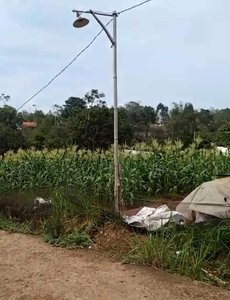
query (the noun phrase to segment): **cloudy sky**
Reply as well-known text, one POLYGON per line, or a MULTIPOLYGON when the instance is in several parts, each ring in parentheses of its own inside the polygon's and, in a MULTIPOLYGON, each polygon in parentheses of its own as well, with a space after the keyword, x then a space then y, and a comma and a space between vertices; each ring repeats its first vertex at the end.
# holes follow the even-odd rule
MULTIPOLYGON (((230 0, 154 0, 134 10, 121 14, 118 20, 119 104, 123 104, 129 101, 141 101, 142 104, 155 106, 160 102, 169 105, 173 102, 193 102, 196 107, 216 107, 221 108, 229 106, 230 90, 230 42, 229 38, 230 22, 230 0)), ((114 1, 102 0, 0 0, 0 92, 11 95, 11 105, 18 107, 35 93, 73 59, 75 55, 83 49, 99 31, 100 27, 92 18, 90 23, 87 27, 80 29, 73 28, 74 15, 72 9, 86 10, 91 9, 105 11, 121 10, 136 4, 142 0, 118 0, 114 1)), ((113 88, 112 81, 112 52, 108 38, 103 33, 86 52, 52 84, 23 108, 28 110, 35 104, 38 109, 43 109, 47 111, 52 108, 54 104, 63 104, 66 99, 71 96, 83 96, 88 91, 93 88, 105 93, 108 105, 112 105, 113 88)))

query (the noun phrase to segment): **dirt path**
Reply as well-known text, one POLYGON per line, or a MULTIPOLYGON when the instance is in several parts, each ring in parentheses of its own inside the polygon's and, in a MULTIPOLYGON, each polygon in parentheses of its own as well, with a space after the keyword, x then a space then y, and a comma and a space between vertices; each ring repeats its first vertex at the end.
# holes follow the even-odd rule
POLYGON ((149 268, 137 267, 111 262, 108 257, 90 250, 73 251, 52 247, 44 243, 42 239, 35 237, 18 234, 9 234, 0 230, 0 299, 9 300, 78 300, 76 299, 115 300, 137 300, 147 299, 156 300, 180 300, 201 299, 205 300, 218 299, 230 299, 230 293, 217 288, 188 280, 149 268))

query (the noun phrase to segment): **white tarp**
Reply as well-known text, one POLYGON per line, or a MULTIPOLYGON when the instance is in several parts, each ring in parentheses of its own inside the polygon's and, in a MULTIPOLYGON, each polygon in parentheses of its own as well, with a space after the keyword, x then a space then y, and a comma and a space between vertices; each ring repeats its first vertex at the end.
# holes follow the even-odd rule
POLYGON ((125 216, 124 218, 126 223, 131 226, 139 228, 144 228, 148 230, 149 231, 155 231, 165 225, 170 221, 175 222, 173 223, 177 224, 183 219, 183 215, 181 213, 174 211, 170 210, 168 206, 167 205, 163 205, 157 208, 145 207, 143 207, 136 215, 130 216, 125 216))
POLYGON ((52 200, 46 200, 40 197, 38 197, 34 199, 34 209, 40 208, 46 206, 50 206, 52 204, 52 200))
POLYGON ((176 211, 184 215, 186 220, 190 221, 194 221, 197 223, 208 220, 213 217, 223 219, 230 218, 230 176, 225 178, 217 179, 212 181, 206 182, 202 184, 198 187, 191 193, 177 206, 176 211), (195 221, 194 216, 193 211, 195 214, 195 221))

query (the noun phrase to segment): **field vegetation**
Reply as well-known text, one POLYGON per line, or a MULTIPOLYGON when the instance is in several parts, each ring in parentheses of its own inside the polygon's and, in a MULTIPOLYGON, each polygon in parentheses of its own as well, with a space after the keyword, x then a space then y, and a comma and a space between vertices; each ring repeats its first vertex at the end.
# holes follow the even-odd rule
MULTIPOLYGON (((112 213, 113 207, 113 148, 105 151, 100 150, 94 151, 78 149, 77 147, 66 147, 68 148, 49 151, 47 149, 39 150, 32 149, 20 150, 16 153, 9 151, 0 160, 0 228, 13 232, 21 232, 43 235, 46 241, 54 245, 62 247, 93 247, 96 242, 95 237, 98 232, 106 227, 108 223, 113 225, 116 230, 121 227, 122 219, 112 213), (33 201, 38 196, 53 200, 53 205, 43 210, 34 210, 33 201)), ((163 145, 158 144, 154 139, 150 146, 143 143, 136 144, 133 148, 141 152, 135 155, 124 151, 125 146, 120 148, 120 161, 122 168, 122 196, 127 206, 137 205, 161 196, 175 197, 182 194, 187 194, 203 182, 215 179, 218 174, 230 172, 230 156, 219 153, 214 148, 209 150, 199 149, 200 142, 198 138, 190 147, 184 149, 181 142, 167 142, 163 145)), ((130 233, 129 238, 125 238, 129 246, 121 258, 127 262, 143 263, 201 280, 207 280, 220 284, 227 285, 230 275, 230 222, 224 221, 217 225, 209 225, 202 228, 191 226, 167 228, 162 230, 156 234, 147 235, 130 233)))
MULTIPOLYGON (((163 146, 154 141, 149 147, 145 143, 137 144, 132 148, 144 152, 136 155, 120 150, 120 161, 122 169, 122 195, 125 201, 133 204, 135 200, 165 195, 170 195, 187 194, 203 182, 215 179, 218 174, 228 173, 230 170, 230 156, 217 152, 214 148, 208 150, 202 149, 198 149, 200 140, 198 140, 189 147, 183 150, 183 145, 179 142, 173 143, 169 141, 163 146)), ((0 158, 0 190, 1 194, 20 190, 46 188, 53 189, 61 186, 65 186, 77 188, 86 193, 90 190, 95 197, 103 196, 110 200, 113 196, 114 171, 113 170, 113 148, 106 151, 97 150, 99 151, 82 150, 75 147, 67 147, 69 148, 49 151, 47 149, 39 150, 32 149, 26 150, 20 150, 16 153, 10 151, 0 158)))

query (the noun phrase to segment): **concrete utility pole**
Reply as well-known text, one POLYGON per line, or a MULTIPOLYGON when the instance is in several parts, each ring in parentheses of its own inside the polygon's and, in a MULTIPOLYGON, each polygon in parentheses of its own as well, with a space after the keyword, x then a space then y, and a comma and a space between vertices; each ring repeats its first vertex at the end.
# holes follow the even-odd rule
POLYGON ((115 167, 114 173, 115 177, 114 182, 114 191, 115 211, 120 213, 121 197, 121 191, 120 168, 119 164, 118 141, 118 90, 117 85, 118 87, 117 80, 117 19, 118 15, 116 11, 109 13, 93 11, 91 10, 87 11, 73 10, 77 15, 77 18, 73 24, 74 28, 81 28, 86 26, 90 21, 86 18, 80 17, 83 13, 92 15, 102 28, 111 42, 113 47, 113 76, 114 98, 114 169, 115 167), (102 22, 96 15, 102 16, 113 17, 113 37, 110 33, 106 27, 102 22))

